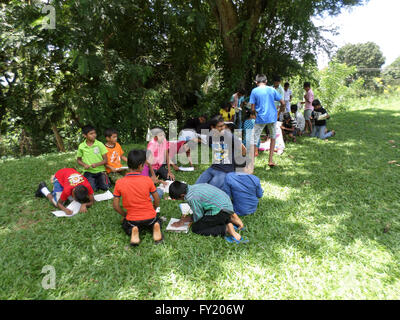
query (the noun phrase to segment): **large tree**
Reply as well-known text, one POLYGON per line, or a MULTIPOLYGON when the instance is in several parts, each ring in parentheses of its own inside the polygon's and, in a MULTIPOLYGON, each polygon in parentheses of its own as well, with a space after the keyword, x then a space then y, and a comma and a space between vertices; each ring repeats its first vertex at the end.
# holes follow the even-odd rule
POLYGON ((214 16, 219 26, 221 41, 223 49, 223 69, 225 82, 235 85, 250 86, 250 79, 255 73, 262 72, 269 74, 278 73, 282 75, 288 75, 305 63, 315 60, 316 51, 321 48, 330 49, 332 44, 321 37, 322 28, 316 27, 311 18, 316 15, 328 14, 337 15, 344 8, 365 3, 363 0, 342 0, 336 1, 324 0, 285 1, 273 0, 208 0, 214 16))
POLYGON ((372 88, 374 85, 374 77, 380 77, 381 73, 381 68, 385 62, 385 58, 380 48, 376 43, 372 42, 366 42, 368 43, 347 44, 339 49, 336 54, 335 59, 341 63, 344 63, 349 66, 354 66, 357 68, 357 72, 355 75, 355 79, 362 77, 365 81, 364 83, 367 88, 372 88))

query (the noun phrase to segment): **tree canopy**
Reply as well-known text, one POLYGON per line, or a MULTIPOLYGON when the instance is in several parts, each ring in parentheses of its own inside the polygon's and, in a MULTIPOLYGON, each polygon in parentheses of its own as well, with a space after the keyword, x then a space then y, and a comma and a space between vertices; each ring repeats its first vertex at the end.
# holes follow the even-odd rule
POLYGON ((97 127, 100 135, 106 127, 117 127, 122 140, 143 140, 148 128, 157 125, 167 126, 168 120, 177 119, 181 122, 185 117, 206 113, 213 114, 221 103, 240 86, 251 90, 254 74, 262 72, 270 76, 276 74, 287 76, 305 72, 309 64, 315 64, 316 52, 321 49, 331 50, 333 44, 321 36, 322 29, 314 25, 311 18, 316 15, 338 14, 342 8, 364 4, 363 0, 308 0, 292 2, 273 0, 218 0, 214 1, 156 0, 149 1, 59 0, 49 1, 50 10, 40 1, 27 1, 11 0, 1 5, 0 14, 0 111, 1 133, 18 142, 20 151, 38 154, 56 146, 60 150, 76 148, 79 129, 83 124, 90 123, 97 127))

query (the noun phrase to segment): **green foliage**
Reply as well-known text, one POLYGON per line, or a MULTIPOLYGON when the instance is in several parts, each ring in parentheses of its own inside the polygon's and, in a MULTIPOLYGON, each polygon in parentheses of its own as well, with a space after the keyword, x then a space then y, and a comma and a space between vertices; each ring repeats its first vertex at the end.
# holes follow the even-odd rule
POLYGON ((226 101, 240 87, 251 88, 255 73, 264 72, 269 76, 278 73, 282 76, 302 75, 314 63, 317 48, 331 49, 331 44, 320 36, 321 30, 315 27, 311 19, 314 14, 336 14, 344 7, 359 4, 360 0, 332 1, 311 0, 295 2, 247 0, 243 1, 210 1, 158 0, 152 1, 54 0, 49 3, 55 8, 56 30, 43 28, 47 15, 42 13, 43 2, 14 0, 0 6, 0 24, 2 31, 0 39, 0 125, 2 132, 2 153, 21 153, 38 154, 62 148, 55 138, 59 135, 68 150, 74 148, 81 127, 89 122, 97 128, 100 138, 106 127, 117 127, 122 142, 143 140, 149 128, 156 125, 167 127, 169 120, 177 119, 180 126, 188 117, 206 113, 210 116, 218 112, 220 103, 226 101), (215 15, 215 4, 232 3, 232 11, 226 15, 215 15), (225 18, 235 17, 237 23, 224 33, 221 29, 225 18), (230 59, 229 43, 234 43, 234 60, 230 59))
POLYGON ((398 57, 395 61, 384 69, 383 74, 383 78, 386 84, 390 85, 391 86, 400 86, 400 57, 398 57))
POLYGON ((337 51, 335 59, 340 62, 345 64, 349 66, 354 66, 357 68, 357 72, 354 75, 353 79, 363 78, 365 81, 365 87, 369 89, 378 89, 374 82, 374 78, 379 77, 381 73, 381 68, 385 61, 383 54, 378 45, 372 42, 366 42, 368 43, 354 44, 348 44, 344 46, 337 51))
POLYGON ((333 110, 345 108, 348 99, 358 93, 363 83, 362 77, 360 78, 349 85, 347 85, 347 79, 356 73, 357 69, 355 66, 351 67, 333 60, 329 63, 328 67, 320 71, 318 85, 315 87, 314 92, 315 98, 320 100, 326 108, 333 110))
MULTIPOLYGON (((113 211, 111 201, 98 202, 85 213, 69 218, 56 218, 50 213, 54 209, 46 199, 34 198, 33 194, 39 182, 45 180, 51 188, 50 176, 58 168, 75 166, 75 153, 51 154, 0 162, 0 252, 1 284, 0 299, 44 299, 165 300, 184 299, 221 300, 297 299, 312 300, 383 300, 398 299, 400 290, 400 204, 397 190, 400 177, 400 168, 388 161, 398 160, 400 141, 400 97, 360 98, 352 109, 345 112, 332 112, 327 128, 337 130, 337 135, 327 142, 303 136, 296 144, 288 143, 284 155, 274 157, 279 167, 267 170, 268 154, 262 154, 256 159, 255 174, 260 178, 264 193, 256 213, 242 218, 247 230, 241 233, 251 241, 245 246, 229 244, 221 237, 204 237, 193 233, 181 234, 165 231, 166 223, 162 227, 165 238, 163 245, 154 245, 151 234, 147 232, 142 233, 139 247, 129 247, 129 238, 122 229, 119 215, 113 211), (55 289, 47 290, 42 288, 42 268, 47 265, 54 266, 56 273, 55 289)), ((179 212, 177 201, 161 200, 161 216, 178 218, 179 212)), ((193 184, 207 165, 201 165, 194 173, 176 172, 177 179, 193 184)), ((122 145, 126 153, 134 145, 122 145)))

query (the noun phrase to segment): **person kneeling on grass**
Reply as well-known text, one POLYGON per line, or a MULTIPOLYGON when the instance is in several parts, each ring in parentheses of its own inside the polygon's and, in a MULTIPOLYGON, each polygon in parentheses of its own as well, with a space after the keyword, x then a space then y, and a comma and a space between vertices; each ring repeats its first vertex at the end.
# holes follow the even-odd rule
POLYGON ((126 233, 131 236, 130 245, 135 246, 140 243, 139 231, 143 228, 151 228, 153 233, 153 238, 156 244, 163 242, 163 236, 161 230, 161 221, 157 215, 156 210, 160 203, 160 199, 155 186, 151 178, 147 176, 141 175, 146 159, 146 150, 131 150, 128 155, 128 163, 129 171, 125 177, 116 181, 114 192, 113 208, 123 217, 122 226, 126 233), (120 197, 122 197, 122 203, 125 210, 120 207, 120 197), (150 193, 154 200, 153 204, 150 197, 150 193))
POLYGON ((73 168, 65 168, 57 171, 52 178, 53 188, 52 192, 49 191, 45 182, 41 182, 35 194, 36 197, 47 197, 50 202, 68 215, 70 215, 74 212, 64 206, 65 201, 72 195, 72 199, 82 204, 80 208, 80 212, 87 212, 87 208, 94 204, 93 190, 88 180, 73 168))
POLYGON ((321 105, 320 101, 316 99, 312 103, 313 108, 314 106, 314 110, 312 116, 315 121, 315 126, 314 124, 311 136, 314 137, 324 140, 334 136, 336 134, 334 130, 328 131, 326 129, 326 120, 330 119, 330 115, 327 112, 321 105))
POLYGON ((243 243, 248 242, 234 229, 241 230, 244 228, 243 223, 236 213, 233 212, 233 205, 228 195, 217 187, 204 183, 192 185, 188 185, 178 181, 176 181, 169 186, 169 194, 172 199, 181 200, 186 200, 193 212, 193 217, 190 215, 182 217, 179 221, 173 224, 174 227, 182 226, 185 222, 194 222, 192 226, 192 232, 200 235, 209 236, 224 236, 228 242, 243 243))

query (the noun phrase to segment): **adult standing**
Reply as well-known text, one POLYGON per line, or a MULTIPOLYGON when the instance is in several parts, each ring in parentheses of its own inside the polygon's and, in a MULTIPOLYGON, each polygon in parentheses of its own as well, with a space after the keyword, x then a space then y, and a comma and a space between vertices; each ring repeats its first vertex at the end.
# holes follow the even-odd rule
POLYGON ((254 155, 258 157, 258 148, 256 144, 259 140, 263 130, 267 125, 269 132, 271 141, 270 148, 269 161, 268 165, 271 167, 275 166, 273 159, 273 155, 275 147, 276 131, 275 122, 276 124, 278 113, 274 102, 280 102, 280 111, 284 113, 285 107, 283 97, 273 88, 267 86, 267 77, 263 74, 257 74, 255 82, 256 80, 257 87, 252 90, 250 97, 250 102, 252 111, 256 111, 257 114, 254 128, 254 140, 252 144, 254 148, 254 155))

